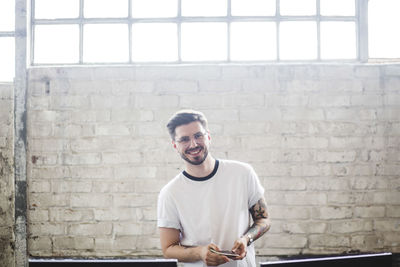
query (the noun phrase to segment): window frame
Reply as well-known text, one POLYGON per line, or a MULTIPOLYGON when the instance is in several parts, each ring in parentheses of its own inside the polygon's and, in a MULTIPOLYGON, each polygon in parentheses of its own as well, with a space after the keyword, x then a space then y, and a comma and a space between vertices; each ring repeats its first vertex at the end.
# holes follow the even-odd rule
POLYGON ((75 18, 58 19, 35 19, 35 0, 30 0, 31 7, 30 18, 30 53, 29 66, 58 65, 142 65, 167 64, 191 64, 214 63, 263 63, 302 62, 307 63, 320 62, 363 63, 369 61, 368 52, 368 23, 367 19, 368 11, 368 0, 355 0, 355 16, 322 16, 320 13, 320 0, 316 0, 316 15, 308 16, 281 16, 279 12, 280 6, 280 0, 276 0, 276 10, 274 16, 231 16, 231 0, 227 0, 227 15, 218 17, 185 17, 181 15, 181 10, 182 0, 177 0, 177 16, 169 18, 132 18, 132 0, 128 0, 128 16, 125 18, 84 18, 84 0, 79 0, 79 17, 75 18), (186 61, 182 60, 181 53, 182 49, 181 44, 181 24, 190 22, 222 22, 227 23, 227 50, 226 60, 210 61, 186 61), (245 61, 231 60, 230 55, 230 30, 232 22, 250 22, 276 22, 276 59, 259 61, 251 60, 245 61), (95 63, 83 62, 83 55, 83 27, 87 24, 102 24, 100 23, 113 24, 121 24, 128 25, 128 41, 129 57, 126 62, 109 63, 103 62, 95 63), (176 23, 178 30, 177 36, 178 40, 177 61, 157 61, 141 62, 132 60, 132 25, 136 23, 176 23), (79 26, 79 58, 77 63, 35 63, 34 47, 35 45, 35 27, 38 25, 56 25, 59 24, 74 24, 79 26), (279 29, 280 23, 286 21, 315 21, 317 24, 317 58, 310 60, 284 60, 280 59, 279 29), (321 59, 321 50, 320 23, 326 21, 350 21, 355 23, 356 33, 356 54, 354 59, 321 59))

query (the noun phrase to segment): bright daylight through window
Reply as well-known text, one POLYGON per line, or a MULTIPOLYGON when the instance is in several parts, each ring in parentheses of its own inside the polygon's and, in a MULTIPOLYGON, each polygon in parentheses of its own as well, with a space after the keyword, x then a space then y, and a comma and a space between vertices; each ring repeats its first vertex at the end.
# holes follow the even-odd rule
POLYGON ((0 82, 9 82, 13 80, 15 73, 15 25, 14 27, 15 21, 14 11, 15 9, 15 0, 1 0, 0 3, 0 82))
MULTIPOLYGON (((365 62, 372 59, 383 60, 389 59, 397 61, 400 57, 400 35, 395 34, 400 25, 400 18, 397 14, 400 7, 400 0, 28 0, 31 7, 29 36, 30 44, 30 64, 35 65, 58 64, 121 64, 211 62, 243 62, 338 61, 365 62)), ((15 0, 0 0, 0 81, 12 81, 14 76, 15 46, 14 12, 15 8, 15 0)))

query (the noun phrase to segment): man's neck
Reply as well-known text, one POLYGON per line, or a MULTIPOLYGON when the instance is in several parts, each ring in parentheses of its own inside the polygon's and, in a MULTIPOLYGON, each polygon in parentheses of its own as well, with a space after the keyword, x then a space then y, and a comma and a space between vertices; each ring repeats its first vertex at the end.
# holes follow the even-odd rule
POLYGON ((202 164, 198 165, 194 165, 189 163, 186 163, 185 167, 185 171, 192 176, 202 178, 200 177, 205 177, 212 173, 212 172, 214 169, 216 160, 209 154, 202 164))

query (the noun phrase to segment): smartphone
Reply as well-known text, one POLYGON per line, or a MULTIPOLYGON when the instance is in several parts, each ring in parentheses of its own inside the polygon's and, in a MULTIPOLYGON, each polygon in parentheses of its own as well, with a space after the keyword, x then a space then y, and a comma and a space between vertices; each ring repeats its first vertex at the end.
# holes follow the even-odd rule
POLYGON ((229 258, 235 258, 239 256, 239 255, 234 253, 234 252, 226 250, 218 251, 217 251, 212 248, 210 248, 210 251, 217 254, 227 256, 229 258))

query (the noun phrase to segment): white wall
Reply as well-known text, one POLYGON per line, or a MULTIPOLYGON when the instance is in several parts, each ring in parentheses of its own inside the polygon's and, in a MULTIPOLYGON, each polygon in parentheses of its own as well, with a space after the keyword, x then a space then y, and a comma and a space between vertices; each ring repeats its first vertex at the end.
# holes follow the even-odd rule
POLYGON ((275 64, 271 65, 233 65, 52 68, 29 69, 28 112, 28 170, 29 200, 28 209, 29 253, 34 256, 120 256, 161 255, 156 224, 156 200, 159 189, 174 176, 182 166, 181 160, 172 148, 165 126, 169 117, 179 108, 192 108, 203 111, 208 117, 213 140, 211 151, 216 157, 242 160, 253 165, 266 189, 266 195, 272 219, 272 230, 255 244, 259 255, 288 255, 302 253, 340 253, 351 250, 400 252, 399 220, 400 216, 400 65, 292 65, 275 64))

